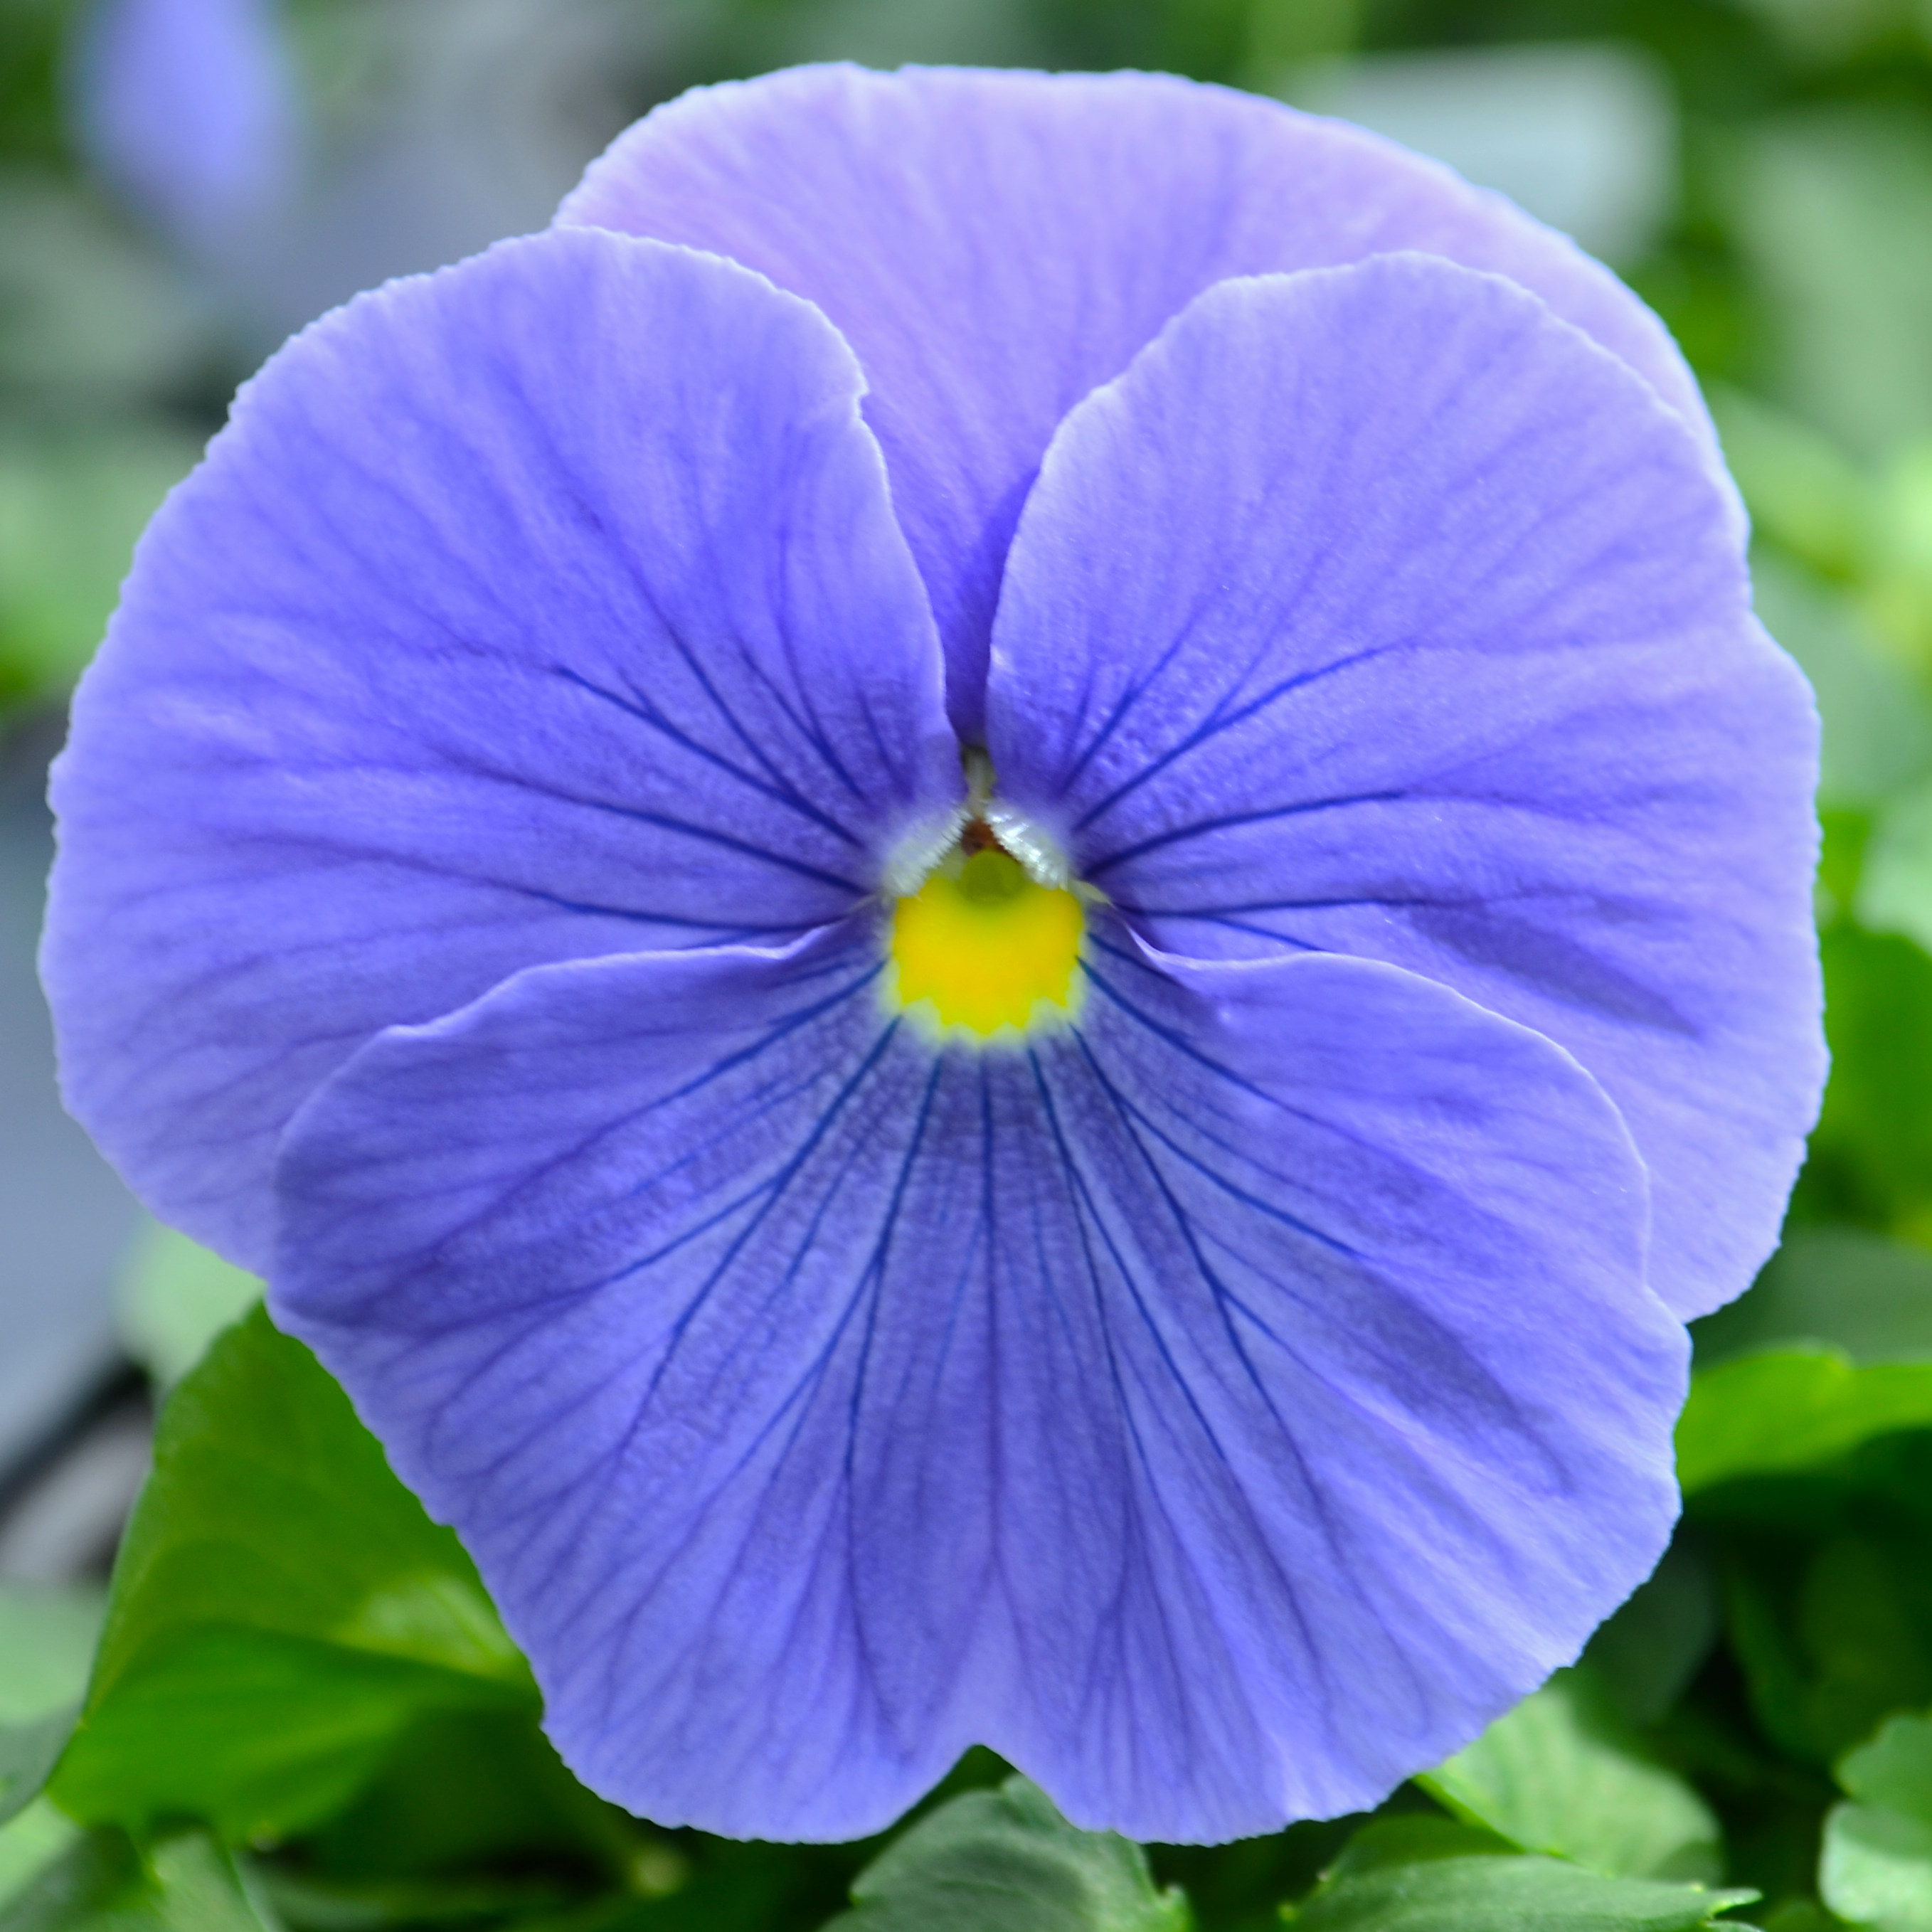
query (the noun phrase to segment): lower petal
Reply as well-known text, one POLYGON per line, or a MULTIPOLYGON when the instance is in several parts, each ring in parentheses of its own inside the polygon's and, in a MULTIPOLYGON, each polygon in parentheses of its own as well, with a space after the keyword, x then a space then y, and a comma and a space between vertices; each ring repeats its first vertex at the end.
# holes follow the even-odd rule
POLYGON ((627 957, 534 968, 449 1019, 379 1037, 309 1104, 290 1132, 272 1307, 341 1377, 402 1474, 464 1538, 543 1684, 559 1748, 593 1788, 658 1820, 772 1838, 850 1838, 888 1823, 976 1738, 1027 1768, 1077 1821, 1166 1840, 1226 1838, 1362 1804, 1456 1747, 1576 1648, 1656 1559, 1675 1513, 1670 1430, 1683 1388, 1684 1337, 1642 1282, 1645 1182, 1619 1119, 1586 1075, 1550 1042, 1395 968, 1327 957, 1217 966, 1158 961, 1106 924, 1091 937, 1077 1020, 1003 1048, 933 1050, 896 1019, 878 992, 878 935, 856 921, 789 950, 627 957))

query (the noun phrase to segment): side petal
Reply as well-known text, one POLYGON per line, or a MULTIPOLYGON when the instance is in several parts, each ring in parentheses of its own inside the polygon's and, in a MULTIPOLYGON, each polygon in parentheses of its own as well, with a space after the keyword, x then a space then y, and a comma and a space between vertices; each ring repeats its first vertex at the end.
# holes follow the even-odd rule
POLYGON ((1562 1660, 1656 1561, 1676 1510, 1670 1432, 1684 1387, 1685 1336, 1642 1283, 1644 1177, 1614 1108, 1560 1049, 1431 983, 1378 964, 1324 957, 1223 965, 1151 962, 1113 924, 1093 939, 1082 1018, 1024 1049, 934 1052, 880 1004, 876 937, 831 932, 790 950, 634 956, 534 968, 458 1015, 375 1040, 304 1109, 286 1137, 272 1309, 339 1375, 404 1479, 463 1536, 543 1686, 551 1736, 594 1789, 658 1820, 770 1838, 852 1838, 888 1823, 976 1738, 1021 1763, 1079 1822, 1164 1839, 1220 1838, 1362 1804, 1452 1749, 1562 1660))
POLYGON ((1653 1176, 1652 1284, 1681 1316, 1702 1313, 1742 1292, 1772 1246, 1822 1084, 1820 988, 1810 908, 1816 726, 1808 687, 1750 616, 1741 549, 1689 436, 1628 370, 1508 283, 1414 256, 1341 271, 1227 284, 1201 298, 1126 374, 1069 417, 1015 540, 996 633, 988 740, 1004 791, 1064 838, 1077 867, 1160 946, 1198 957, 1312 949, 1380 958, 1436 979, 1564 1045, 1600 1081, 1624 1116, 1653 1176))
POLYGON ((450 1010, 534 962, 813 928, 875 889, 890 842, 959 791, 929 608, 890 509, 879 452, 856 412, 862 382, 849 351, 815 310, 733 265, 660 244, 576 231, 507 243, 466 264, 360 298, 290 344, 244 391, 232 421, 144 537, 106 644, 82 686, 52 790, 61 830, 44 959, 70 1106, 156 1211, 250 1268, 266 1261, 268 1174, 276 1136, 304 1097, 374 1032, 450 1010))
POLYGON ((980 738, 988 638, 1006 547, 1036 466, 1062 416, 1095 386, 1112 379, 1198 293, 1224 278, 1350 263, 1389 250, 1420 249, 1512 278, 1628 363, 1685 418, 1719 476, 1716 441, 1690 374, 1660 322, 1606 269, 1503 200, 1375 136, 1247 95, 1157 75, 1082 76, 917 69, 886 74, 828 65, 694 92, 657 110, 622 136, 564 204, 559 218, 716 249, 818 303, 852 343, 872 386, 866 410, 886 452, 900 516, 932 596, 948 656, 949 707, 962 736, 980 738))

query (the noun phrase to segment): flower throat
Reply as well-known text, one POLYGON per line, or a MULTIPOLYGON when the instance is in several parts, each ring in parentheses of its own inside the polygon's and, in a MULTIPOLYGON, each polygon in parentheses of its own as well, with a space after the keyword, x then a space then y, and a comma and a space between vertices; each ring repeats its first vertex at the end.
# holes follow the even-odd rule
POLYGON ((1067 1016, 1077 994, 1076 970, 1084 921, 1080 902, 1071 890, 1041 883, 1002 844, 992 825, 976 811, 915 892, 897 898, 892 920, 890 954, 894 1003, 936 1022, 943 1034, 986 1040, 1010 1028, 1018 1031, 1067 1016))

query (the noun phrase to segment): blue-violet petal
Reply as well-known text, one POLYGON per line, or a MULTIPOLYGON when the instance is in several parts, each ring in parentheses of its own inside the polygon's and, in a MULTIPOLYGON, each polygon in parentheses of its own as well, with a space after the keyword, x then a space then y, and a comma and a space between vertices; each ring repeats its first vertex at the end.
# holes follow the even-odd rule
POLYGON ((866 411, 886 453, 898 514, 930 590, 948 655, 950 708, 962 736, 980 735, 988 641, 1006 545, 1040 458, 1064 413, 1096 385, 1112 379, 1192 298, 1223 278, 1351 263, 1390 250, 1420 249, 1511 278, 1633 367, 1691 426, 1716 477, 1724 475, 1696 383, 1658 320, 1606 270, 1505 201, 1376 136, 1255 97, 1155 74, 1062 75, 911 69, 888 75, 828 65, 693 92, 651 114, 622 136, 564 204, 560 218, 715 249, 818 303, 853 344, 871 386, 866 411))
POLYGON ((1676 1514, 1670 1429, 1685 1384, 1685 1336, 1642 1282, 1645 1177, 1616 1109, 1560 1048, 1428 981, 1377 963, 1322 956, 1218 964, 1159 960, 1102 912, 1091 932, 1079 1017, 1010 1049, 933 1051, 878 1000, 878 937, 864 915, 793 947, 632 956, 532 968, 457 1015, 374 1040, 305 1106, 286 1140, 272 1309, 340 1376, 405 1480, 461 1533, 543 1686, 551 1736, 593 1788, 658 1820, 767 1837, 848 1838, 884 1827, 977 1738, 1036 1776, 1076 1821, 1161 1839, 1221 1838, 1362 1806, 1456 1746, 1563 1660, 1654 1564, 1676 1514))
POLYGON ((890 509, 878 450, 856 410, 862 381, 848 350, 816 310, 742 268, 678 248, 580 230, 506 244, 459 268, 388 286, 310 328, 249 386, 204 464, 174 494, 143 539, 106 646, 82 685, 52 790, 62 827, 44 957, 70 1106, 157 1213, 253 1268, 267 1262, 269 1169, 278 1136, 302 1100, 374 1031, 450 1011, 533 962, 626 950, 798 933, 840 915, 876 889, 892 841, 961 792, 930 610, 890 509))
POLYGON ((1652 1176, 1652 1284, 1680 1316, 1699 1315, 1742 1292, 1773 1245, 1824 1077, 1819 971, 1810 904, 1817 724, 1808 687, 1752 617, 1741 546, 1691 436, 1628 370, 1510 283, 1412 255, 1337 270, 1226 283, 1201 298, 1128 372, 1069 416, 1029 501, 1009 560, 994 646, 988 740, 1007 794, 1063 838, 1076 866, 1160 946, 1204 957, 1318 950, 1381 958, 1434 978, 1561 1043, 1591 1070, 1622 1112, 1652 1176))

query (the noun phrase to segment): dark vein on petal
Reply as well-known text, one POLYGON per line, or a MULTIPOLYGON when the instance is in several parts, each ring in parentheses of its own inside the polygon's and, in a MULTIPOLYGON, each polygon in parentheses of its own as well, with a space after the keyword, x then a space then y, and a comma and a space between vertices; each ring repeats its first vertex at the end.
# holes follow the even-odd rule
POLYGON ((860 842, 835 819, 806 800, 789 785, 761 778, 682 730, 641 698, 628 698, 608 690, 565 666, 553 664, 552 672, 574 686, 659 733, 680 748, 723 772, 751 790, 788 808, 827 831, 848 846, 859 848, 860 842))
POLYGON ((1397 789, 1298 803, 1200 820, 1156 833, 1133 844, 1118 849, 1088 864, 1086 875, 1092 878, 1110 868, 1170 846, 1226 830, 1370 804, 1399 802, 1408 794, 1397 789))
POLYGON ((1154 778, 1176 761, 1262 712, 1286 697, 1390 652, 1394 646, 1383 645, 1368 647, 1328 664, 1287 677, 1238 709, 1224 713, 1219 706, 1192 730, 1161 754, 1139 766, 1132 775, 1088 808, 1075 824, 1076 832, 1088 828, 1139 788, 1154 778))

